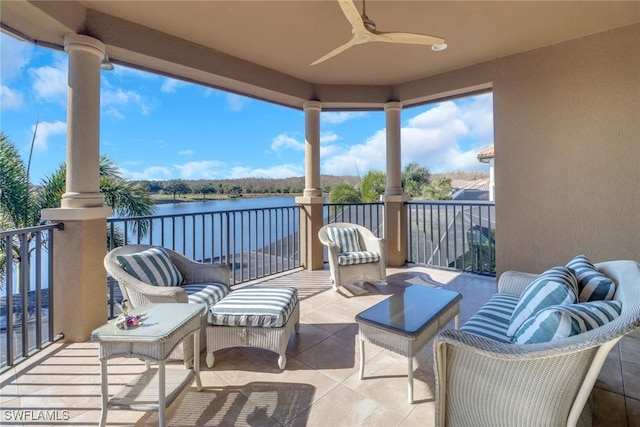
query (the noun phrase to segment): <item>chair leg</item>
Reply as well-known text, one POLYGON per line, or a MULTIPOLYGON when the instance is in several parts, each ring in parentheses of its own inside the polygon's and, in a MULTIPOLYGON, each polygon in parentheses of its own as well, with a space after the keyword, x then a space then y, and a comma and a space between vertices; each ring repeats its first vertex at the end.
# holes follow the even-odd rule
POLYGON ((215 361, 214 352, 208 352, 206 358, 206 363, 208 368, 212 368, 214 365, 215 361))

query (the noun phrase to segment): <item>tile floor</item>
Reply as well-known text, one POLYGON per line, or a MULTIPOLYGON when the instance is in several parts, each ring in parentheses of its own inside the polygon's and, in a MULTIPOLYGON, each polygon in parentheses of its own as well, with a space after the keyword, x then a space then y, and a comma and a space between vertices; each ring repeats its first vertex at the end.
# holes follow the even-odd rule
MULTIPOLYGON (((313 272, 297 271, 266 280, 266 284, 297 286, 301 300, 301 331, 289 343, 287 367, 282 373, 277 367, 277 355, 266 350, 242 348, 224 350, 216 353, 216 365, 211 369, 207 369, 203 356, 201 376, 205 388, 199 393, 191 386, 168 411, 168 426, 403 426, 434 426, 435 406, 433 396, 432 346, 428 344, 414 359, 415 404, 407 403, 406 359, 367 343, 365 380, 358 380, 359 349, 354 315, 394 292, 393 286, 363 284, 334 292, 331 288, 327 271, 313 272)), ((0 376, 0 426, 70 425, 74 426, 97 425, 100 415, 100 378, 97 346, 91 343, 67 345, 54 344, 36 356, 0 376), (21 415, 35 417, 48 416, 54 419, 21 421, 15 419, 21 415)), ((594 388, 594 426, 640 426, 640 330, 621 340, 611 353, 594 388)), ((461 305, 461 322, 466 321, 496 290, 495 279, 486 277, 416 267, 389 270, 391 279, 410 283, 444 287, 460 291, 464 296, 461 305)), ((115 359, 110 362, 109 393, 115 393, 135 375, 144 370, 144 364, 136 359, 115 359)), ((108 413, 107 426, 138 426, 157 425, 157 414, 114 410, 108 413)), ((182 369, 182 363, 174 363, 171 368, 182 369)))

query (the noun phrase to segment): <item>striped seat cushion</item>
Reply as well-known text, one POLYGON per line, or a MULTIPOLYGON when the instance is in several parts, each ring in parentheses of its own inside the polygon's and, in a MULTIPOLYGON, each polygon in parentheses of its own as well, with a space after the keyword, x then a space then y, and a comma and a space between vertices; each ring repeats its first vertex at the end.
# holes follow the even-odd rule
POLYGON ((529 317, 546 308, 555 305, 572 304, 577 302, 578 289, 577 279, 573 271, 565 267, 555 267, 548 270, 543 273, 525 288, 512 315, 507 333, 508 336, 513 337, 515 333, 529 317))
POLYGON ((360 251, 356 252, 346 252, 338 254, 338 265, 351 265, 368 263, 373 262, 378 262, 380 259, 380 254, 376 252, 368 251, 360 251))
POLYGON ((607 300, 613 299, 615 293, 616 287, 615 283, 597 269, 585 255, 578 255, 568 263, 566 267, 573 270, 578 280, 579 296, 579 302, 607 300))
POLYGON ((172 262, 167 252, 162 247, 154 247, 137 253, 117 256, 117 259, 122 268, 129 274, 143 282, 155 286, 178 286, 183 282, 183 278, 180 272, 172 262))
POLYGON ((285 325, 298 302, 297 289, 288 287, 253 287, 235 290, 209 309, 209 323, 213 325, 230 326, 245 326, 278 328, 285 325))
POLYGON ((493 296, 485 305, 460 328, 463 331, 494 340, 499 342, 510 343, 512 339, 506 335, 511 316, 518 302, 518 297, 511 295, 498 293, 493 296))
POLYGON ((360 252, 361 248, 359 242, 359 234, 357 229, 353 227, 327 227, 327 234, 330 240, 338 246, 340 252, 360 252))
POLYGON ((622 305, 620 301, 613 300, 609 301, 597 301, 566 305, 558 305, 544 309, 525 321, 515 334, 512 341, 517 344, 529 344, 549 342, 579 334, 599 327, 613 320, 620 315, 622 305))
POLYGON ((197 303, 206 305, 209 308, 220 301, 230 293, 226 285, 217 283, 208 283, 206 284, 194 284, 184 285, 183 288, 187 294, 189 303, 197 303))

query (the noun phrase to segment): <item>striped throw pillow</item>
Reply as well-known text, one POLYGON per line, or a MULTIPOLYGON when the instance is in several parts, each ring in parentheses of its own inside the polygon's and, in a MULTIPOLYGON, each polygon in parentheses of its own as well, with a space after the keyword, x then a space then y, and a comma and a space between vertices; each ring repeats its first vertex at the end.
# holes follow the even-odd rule
POLYGON ((577 279, 573 271, 565 267, 554 267, 544 272, 524 290, 512 315, 507 333, 508 337, 513 337, 516 332, 527 319, 538 312, 553 305, 572 304, 577 302, 577 279))
POLYGON ((132 254, 117 256, 117 260, 125 271, 139 280, 148 284, 155 286, 178 286, 183 282, 183 278, 180 272, 172 262, 167 252, 162 247, 154 247, 144 251, 132 254))
POLYGON ((578 255, 569 262, 566 267, 573 270, 578 280, 579 296, 579 302, 607 300, 613 299, 615 293, 616 287, 615 283, 609 278, 599 271, 597 269, 585 255, 578 255))
POLYGON ((620 315, 622 306, 621 302, 617 300, 597 301, 567 305, 552 306, 541 311, 525 321, 515 334, 513 338, 513 344, 531 344, 548 342, 576 335, 599 327, 613 320, 620 315))
POLYGON ((352 227, 328 227, 327 232, 329 239, 337 245, 339 249, 339 252, 360 252, 361 250, 359 242, 359 234, 357 229, 352 227))

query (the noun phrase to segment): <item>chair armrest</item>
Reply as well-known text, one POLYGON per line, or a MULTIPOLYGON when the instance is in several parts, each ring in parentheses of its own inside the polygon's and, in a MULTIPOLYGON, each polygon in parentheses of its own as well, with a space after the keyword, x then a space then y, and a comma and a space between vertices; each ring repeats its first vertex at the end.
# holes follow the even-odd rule
MULTIPOLYGON (((538 425, 567 425, 567 419, 579 415, 583 408, 588 394, 593 384, 586 384, 585 379, 592 368, 593 358, 599 347, 590 342, 575 346, 559 347, 552 344, 530 345, 524 346, 500 343, 458 330, 447 330, 439 333, 434 340, 434 361, 436 381, 436 425, 474 425, 479 420, 491 425, 528 425, 534 419, 538 425), (588 393, 578 392, 584 388, 588 393)), ((599 372, 600 366, 594 367, 599 372)))
POLYGON ((125 287, 132 307, 136 307, 150 303, 188 303, 188 297, 184 289, 178 286, 156 286, 150 285, 139 280, 132 276, 125 273, 127 276, 118 274, 111 276, 118 282, 121 287, 125 287))
POLYGON ((498 284, 498 292, 519 296, 523 293, 526 287, 538 277, 538 275, 534 274, 515 271, 505 271, 500 277, 498 284))
POLYGON ((361 234, 365 246, 366 247, 362 249, 369 251, 378 252, 382 256, 384 256, 384 251, 386 247, 385 240, 382 238, 378 238, 373 235, 369 235, 361 234))
POLYGON ((177 253, 172 251, 170 255, 172 261, 184 277, 186 285, 187 284, 220 283, 229 287, 229 267, 221 263, 203 263, 191 260, 177 253))

